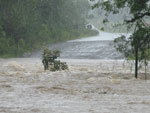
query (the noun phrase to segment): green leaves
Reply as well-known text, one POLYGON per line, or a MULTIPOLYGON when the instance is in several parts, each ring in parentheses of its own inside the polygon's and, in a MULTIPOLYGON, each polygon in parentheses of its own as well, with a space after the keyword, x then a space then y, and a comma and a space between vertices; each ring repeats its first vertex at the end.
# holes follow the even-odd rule
POLYGON ((60 56, 60 51, 56 50, 54 51, 48 50, 50 49, 45 49, 43 53, 42 60, 42 64, 43 62, 44 68, 45 70, 56 71, 63 70, 67 70, 68 68, 67 64, 64 62, 62 62, 59 60, 56 59, 60 56))
MULTIPOLYGON (((114 14, 120 13, 119 10, 128 9, 129 9, 128 15, 131 17, 127 18, 123 18, 123 22, 131 28, 135 30, 134 31, 132 35, 128 38, 127 38, 124 36, 122 36, 114 40, 115 44, 115 48, 120 52, 128 59, 130 59, 131 58, 136 60, 135 64, 136 70, 135 68, 136 76, 137 78, 137 69, 139 60, 140 62, 144 60, 145 67, 147 64, 147 59, 150 60, 150 54, 146 54, 149 53, 150 53, 150 32, 149 19, 145 19, 145 17, 150 17, 150 11, 149 13, 150 5, 150 0, 100 0, 92 7, 95 8, 100 8, 106 11, 107 15, 106 14, 106 18, 108 18, 109 14, 114 14)), ((108 21, 105 19, 104 18, 103 23, 105 23, 108 21)))
MULTIPOLYGON (((24 52, 32 51, 32 50, 43 47, 43 45, 46 46, 51 43, 63 41, 75 38, 77 38, 80 36, 89 32, 90 31, 86 30, 84 24, 86 23, 85 19, 88 13, 89 8, 90 10, 89 4, 87 0, 12 0, 0 0, 0 43, 4 42, 1 45, 0 51, 3 51, 3 54, 10 54, 10 56, 20 56, 24 54, 24 52), (9 45, 9 49, 8 50, 7 45, 9 45), (6 50, 7 47, 7 52, 6 50)), ((3 55, 1 54, 0 54, 1 57, 3 55)))
POLYGON ((129 59, 133 57, 134 56, 133 52, 133 48, 130 43, 131 43, 129 39, 128 39, 123 35, 119 37, 114 40, 114 46, 116 49, 118 51, 124 55, 126 59, 129 59))

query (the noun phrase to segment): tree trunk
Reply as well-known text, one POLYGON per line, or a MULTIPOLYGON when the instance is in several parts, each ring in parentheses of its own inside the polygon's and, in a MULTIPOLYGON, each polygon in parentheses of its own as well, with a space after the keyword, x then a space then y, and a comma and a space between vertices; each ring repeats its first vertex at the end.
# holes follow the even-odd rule
MULTIPOLYGON (((147 80, 147 62, 146 62, 146 55, 145 55, 144 64, 145 64, 145 80, 147 80)), ((146 54, 146 53, 145 53, 146 54)))
POLYGON ((137 80, 138 76, 138 47, 136 47, 135 50, 135 58, 136 56, 135 63, 135 77, 137 80))

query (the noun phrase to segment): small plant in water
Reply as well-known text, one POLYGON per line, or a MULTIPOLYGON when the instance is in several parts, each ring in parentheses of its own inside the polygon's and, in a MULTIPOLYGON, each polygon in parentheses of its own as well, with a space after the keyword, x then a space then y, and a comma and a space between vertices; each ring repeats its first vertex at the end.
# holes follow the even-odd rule
POLYGON ((53 51, 48 49, 44 49, 44 51, 42 57, 42 62, 44 66, 45 71, 46 70, 55 71, 64 70, 68 70, 68 67, 66 63, 64 62, 62 62, 59 60, 56 59, 60 56, 60 51, 59 50, 55 50, 53 51))

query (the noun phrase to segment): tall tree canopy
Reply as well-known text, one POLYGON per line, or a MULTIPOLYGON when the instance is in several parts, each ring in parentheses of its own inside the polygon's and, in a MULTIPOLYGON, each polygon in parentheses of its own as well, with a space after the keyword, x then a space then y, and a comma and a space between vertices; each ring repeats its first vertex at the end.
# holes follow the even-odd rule
POLYGON ((114 14, 118 14, 120 11, 120 9, 128 9, 128 12, 129 14, 127 18, 124 18, 124 21, 127 23, 131 23, 136 22, 141 19, 144 19, 147 15, 149 18, 150 14, 150 0, 91 0, 89 1, 93 1, 97 2, 91 7, 94 8, 100 8, 108 12, 106 12, 107 14, 105 15, 114 14))
POLYGON ((127 59, 134 58, 135 60, 135 76, 137 79, 138 75, 138 62, 140 61, 144 61, 145 67, 145 69, 147 64, 146 60, 149 59, 150 59, 150 24, 150 0, 89 0, 95 2, 93 6, 92 5, 93 10, 95 8, 101 8, 101 9, 106 11, 106 19, 103 21, 106 22, 107 18, 109 15, 110 14, 120 14, 120 9, 128 11, 128 15, 123 19, 123 23, 121 24, 127 24, 128 26, 128 30, 134 29, 133 34, 128 38, 124 36, 122 36, 118 38, 115 40, 116 44, 115 46, 117 49, 119 51, 123 53, 127 59))
POLYGON ((38 48, 49 43, 77 38, 82 35, 84 34, 91 35, 96 32, 85 29, 84 25, 86 22, 85 18, 87 15, 90 8, 88 1, 84 0, 0 0, 0 55, 1 57, 18 56, 22 55, 25 52, 30 51, 33 49, 38 48))

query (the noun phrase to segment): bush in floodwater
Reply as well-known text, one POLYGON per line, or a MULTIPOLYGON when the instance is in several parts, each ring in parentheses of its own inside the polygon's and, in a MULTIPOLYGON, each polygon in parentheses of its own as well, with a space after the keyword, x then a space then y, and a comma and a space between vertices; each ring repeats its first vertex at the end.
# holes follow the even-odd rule
POLYGON ((60 51, 59 50, 55 50, 53 51, 48 49, 44 49, 43 55, 42 58, 42 62, 44 66, 45 71, 46 70, 55 71, 63 70, 67 70, 68 68, 67 64, 64 62, 62 62, 59 60, 56 59, 60 56, 60 51))

